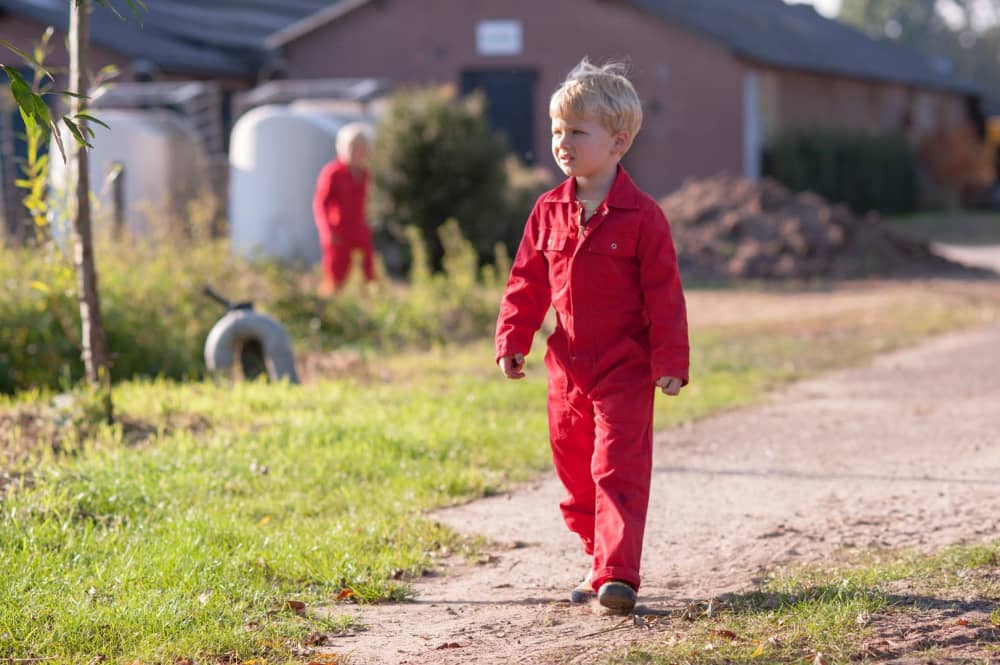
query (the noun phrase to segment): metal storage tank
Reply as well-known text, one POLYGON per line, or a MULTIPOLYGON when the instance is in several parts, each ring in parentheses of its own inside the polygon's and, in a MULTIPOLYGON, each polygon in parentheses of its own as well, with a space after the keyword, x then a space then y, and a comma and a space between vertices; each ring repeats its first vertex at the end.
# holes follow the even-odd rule
MULTIPOLYGON (((91 188, 100 201, 94 216, 95 225, 105 225, 111 220, 113 190, 104 184, 115 164, 120 163, 124 169, 124 224, 130 233, 138 236, 145 235, 156 225, 185 219, 187 204, 210 188, 208 158, 204 147, 194 130, 185 119, 170 111, 154 110, 99 109, 93 113, 110 127, 93 126, 95 136, 91 139, 90 170, 91 188)), ((53 186, 52 198, 57 219, 65 219, 58 211, 64 210, 68 166, 58 156, 58 149, 53 144, 50 175, 53 186)), ((64 144, 68 146, 73 139, 64 128, 62 133, 64 144)), ((62 235, 57 223, 55 230, 57 235, 62 235)))
POLYGON ((335 140, 337 132, 345 123, 361 119, 355 115, 344 115, 318 106, 293 104, 259 106, 241 116, 234 126, 230 140, 229 225, 234 251, 246 256, 271 258, 284 262, 317 263, 321 255, 312 210, 312 200, 318 175, 324 164, 335 158, 335 140))

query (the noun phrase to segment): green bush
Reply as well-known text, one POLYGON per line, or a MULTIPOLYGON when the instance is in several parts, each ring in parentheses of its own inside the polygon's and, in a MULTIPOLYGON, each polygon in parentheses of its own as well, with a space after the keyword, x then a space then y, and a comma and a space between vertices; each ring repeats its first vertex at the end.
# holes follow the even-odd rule
MULTIPOLYGON (((101 242, 97 256, 102 309, 112 366, 112 377, 118 380, 139 376, 162 376, 179 379, 200 377, 204 371, 202 352, 205 336, 223 310, 200 294, 202 284, 209 281, 218 287, 253 274, 228 258, 229 248, 222 242, 189 247, 113 246, 101 242)), ((33 387, 64 388, 80 379, 83 369, 79 351, 80 335, 79 310, 75 296, 75 283, 69 259, 50 247, 45 249, 0 249, 0 278, 5 286, 0 305, 0 394, 33 387)))
POLYGON ((917 174, 915 154, 904 137, 822 131, 787 133, 771 141, 765 149, 763 167, 764 175, 772 177, 795 191, 814 191, 830 201, 845 204, 860 215, 874 210, 884 214, 897 214, 915 211, 917 204, 917 174))
POLYGON ((447 219, 455 219, 482 259, 488 258, 499 241, 511 250, 518 241, 531 205, 547 183, 544 177, 519 165, 509 153, 505 137, 491 129, 484 112, 485 98, 478 93, 458 99, 450 88, 405 89, 393 96, 380 124, 372 155, 373 187, 372 208, 373 218, 397 230, 413 227, 419 229, 428 242, 431 265, 438 270, 445 252, 436 232, 447 219))
MULTIPOLYGON (((206 283, 234 301, 253 300, 256 309, 270 314, 286 326, 298 355, 349 345, 379 350, 429 346, 490 336, 495 322, 501 278, 506 278, 510 262, 502 248, 498 253, 498 263, 479 269, 476 252, 453 220, 440 227, 437 241, 444 247, 443 272, 431 273, 422 234, 415 228, 408 231, 414 260, 410 285, 383 280, 373 286, 354 281, 332 299, 315 295, 321 279, 319 267, 305 273, 271 263, 251 262, 232 255, 227 241, 193 241, 163 238, 153 242, 114 243, 107 239, 98 240, 97 263, 104 321, 112 360, 112 379, 119 381, 142 376, 197 380, 204 375, 203 347, 209 330, 225 311, 201 293, 206 283)), ((0 384, 0 393, 9 394, 34 387, 67 388, 81 378, 83 370, 79 349, 80 328, 74 277, 68 257, 53 249, 0 248, 0 384)))

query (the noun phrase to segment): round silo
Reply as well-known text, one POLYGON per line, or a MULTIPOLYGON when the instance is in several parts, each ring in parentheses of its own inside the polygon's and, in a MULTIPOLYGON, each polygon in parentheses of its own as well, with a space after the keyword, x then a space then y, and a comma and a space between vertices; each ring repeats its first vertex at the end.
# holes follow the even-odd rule
MULTIPOLYGON (((142 237, 157 225, 183 223, 188 203, 210 188, 208 158, 202 142, 188 122, 177 114, 166 110, 98 109, 93 113, 111 129, 93 125, 95 135, 91 140, 89 170, 92 190, 99 199, 93 222, 99 227, 112 221, 113 188, 104 186, 110 172, 119 164, 123 170, 124 225, 131 234, 142 237)), ((64 218, 68 173, 67 166, 58 155, 58 149, 52 145, 50 166, 51 194, 55 219, 54 230, 57 236, 66 222, 64 218)), ((61 135, 66 146, 75 139, 63 128, 61 135)))
POLYGON ((312 211, 312 200, 319 172, 326 163, 335 158, 335 138, 339 127, 356 118, 337 114, 325 109, 300 106, 265 105, 246 112, 235 124, 230 138, 229 225, 234 251, 246 256, 272 258, 284 262, 316 263, 320 258, 320 248, 312 211))

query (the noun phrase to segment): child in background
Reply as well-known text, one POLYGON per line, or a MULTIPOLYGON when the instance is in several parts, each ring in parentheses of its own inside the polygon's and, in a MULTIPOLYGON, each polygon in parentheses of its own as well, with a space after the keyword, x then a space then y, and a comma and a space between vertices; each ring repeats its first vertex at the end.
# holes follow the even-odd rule
POLYGON ((369 179, 367 168, 370 146, 369 127, 362 123, 349 123, 338 131, 336 139, 337 158, 324 166, 318 177, 313 203, 314 217, 321 245, 324 274, 323 293, 330 293, 339 290, 347 280, 352 264, 352 252, 361 251, 363 260, 362 264, 366 280, 370 282, 375 280, 372 235, 366 220, 366 203, 369 179))
POLYGON ((547 344, 549 430, 554 467, 567 493, 560 505, 565 525, 579 536, 593 564, 581 583, 570 592, 572 602, 586 602, 595 597, 605 608, 626 614, 634 608, 640 583, 640 564, 652 467, 653 401, 656 387, 674 397, 688 381, 689 353, 685 301, 669 224, 656 202, 638 189, 619 162, 631 145, 643 121, 640 100, 621 63, 596 66, 584 59, 553 94, 550 103, 553 157, 569 179, 540 197, 529 217, 502 300, 496 331, 496 359, 506 378, 521 379, 531 343, 550 306, 555 308, 557 325, 547 344))

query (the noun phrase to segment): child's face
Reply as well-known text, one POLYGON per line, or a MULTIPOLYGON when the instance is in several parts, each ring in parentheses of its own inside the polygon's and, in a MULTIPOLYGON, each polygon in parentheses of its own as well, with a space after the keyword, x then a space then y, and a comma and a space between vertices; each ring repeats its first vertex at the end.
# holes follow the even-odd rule
POLYGON ((615 169, 627 143, 627 136, 624 132, 614 135, 605 128, 594 115, 578 117, 552 117, 551 123, 552 133, 552 153, 560 168, 567 176, 589 178, 615 169))

